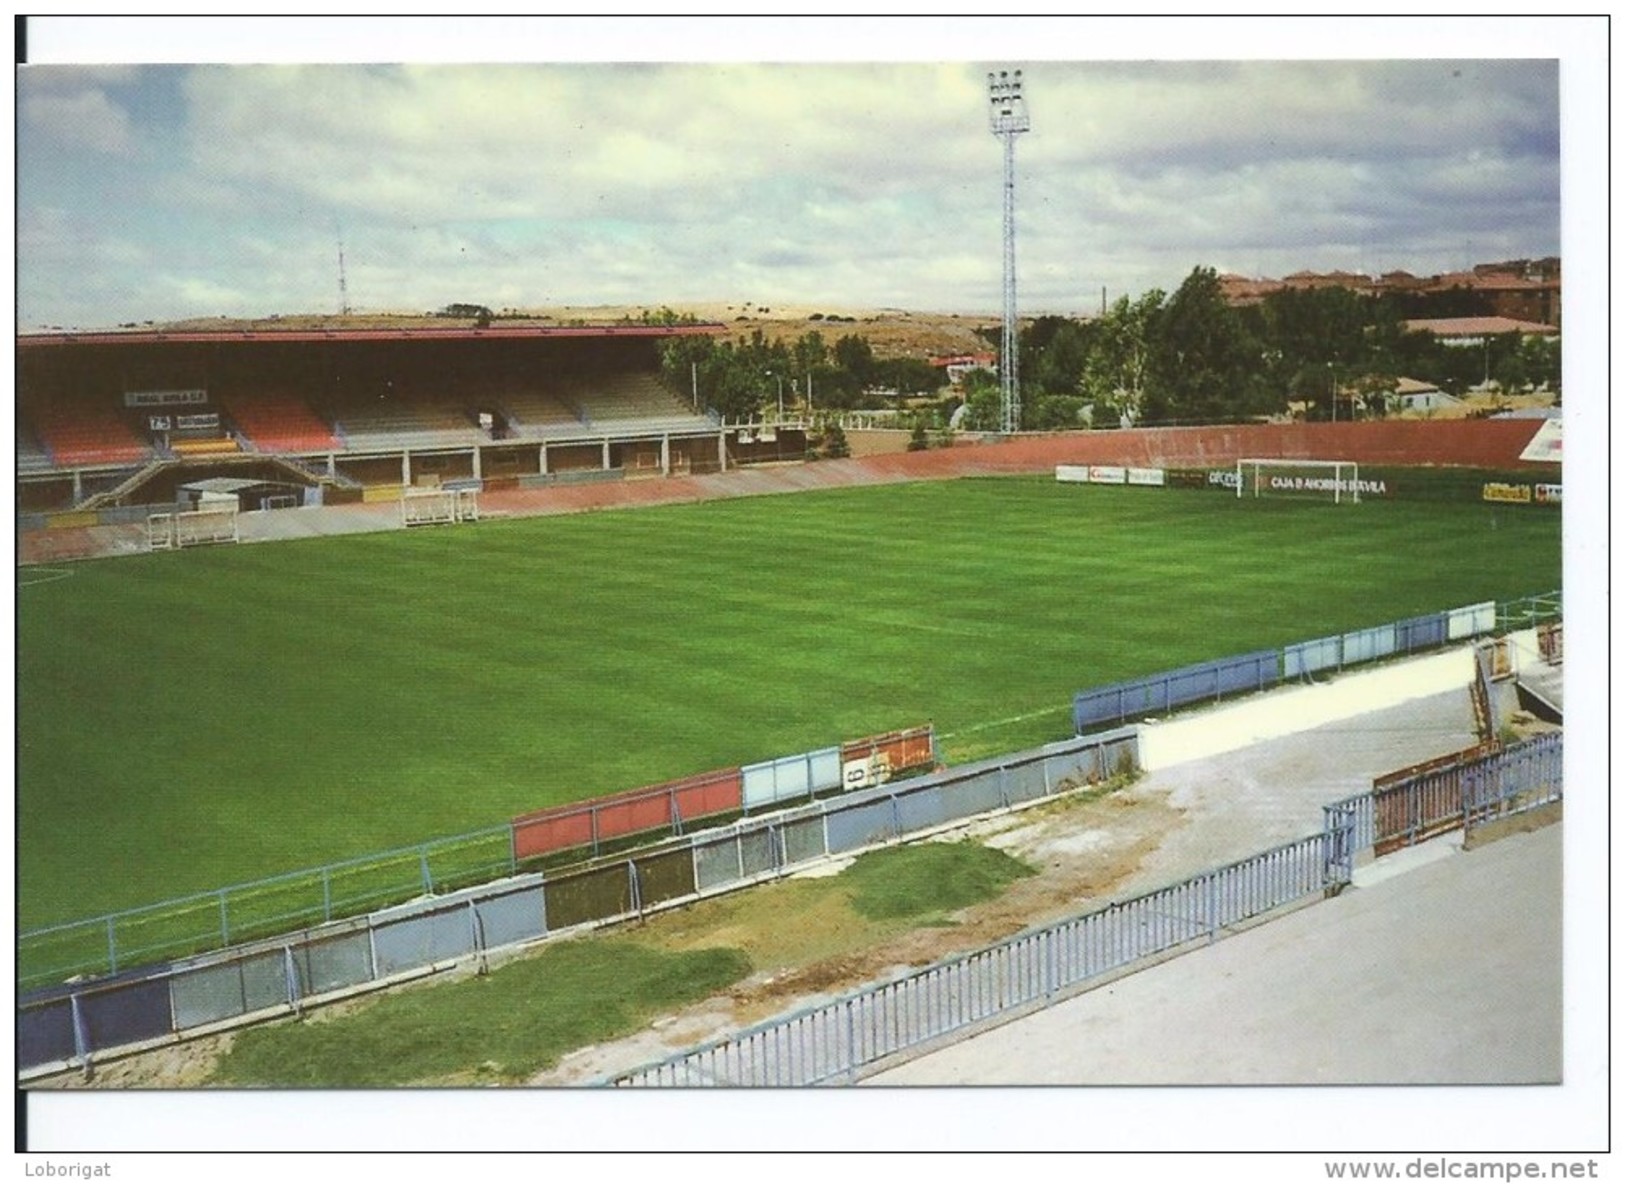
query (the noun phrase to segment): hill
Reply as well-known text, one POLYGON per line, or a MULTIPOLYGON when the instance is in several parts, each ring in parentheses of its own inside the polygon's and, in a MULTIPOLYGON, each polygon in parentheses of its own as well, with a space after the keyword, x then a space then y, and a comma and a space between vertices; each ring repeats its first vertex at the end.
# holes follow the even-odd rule
MULTIPOLYGON (((543 309, 497 311, 494 323, 509 326, 610 325, 641 322, 666 310, 701 321, 724 325, 729 339, 748 339, 759 329, 769 342, 792 342, 809 332, 821 332, 828 345, 851 333, 866 338, 878 357, 918 357, 990 350, 989 339, 978 335, 978 328, 997 333, 998 319, 994 315, 918 312, 894 309, 862 310, 769 307, 715 302, 694 304, 561 306, 543 309)), ((198 318, 143 327, 170 331, 266 331, 299 329, 442 328, 470 326, 470 319, 411 312, 369 312, 344 315, 317 313, 280 314, 261 318, 198 318)))

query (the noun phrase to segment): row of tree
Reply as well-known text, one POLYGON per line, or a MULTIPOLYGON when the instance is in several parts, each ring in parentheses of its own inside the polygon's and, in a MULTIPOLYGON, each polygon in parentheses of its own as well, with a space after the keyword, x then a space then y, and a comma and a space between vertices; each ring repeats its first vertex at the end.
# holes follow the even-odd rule
POLYGON ((678 391, 696 387, 702 403, 729 419, 747 419, 779 404, 831 410, 844 410, 866 405, 866 390, 886 387, 903 400, 936 391, 945 381, 942 371, 919 358, 877 358, 868 340, 857 333, 839 337, 831 347, 819 331, 809 331, 792 342, 768 341, 761 329, 754 329, 747 340, 723 341, 697 337, 672 339, 662 349, 662 371, 666 382, 678 391))
MULTIPOLYGON (((1304 404, 1311 418, 1384 413, 1383 397, 1402 376, 1432 383, 1454 395, 1485 383, 1506 391, 1541 389, 1561 393, 1561 357, 1556 341, 1505 333, 1468 348, 1441 342, 1430 334, 1405 332, 1402 322, 1415 311, 1396 298, 1364 296, 1343 288, 1278 291, 1252 306, 1231 307, 1213 269, 1198 266, 1172 294, 1158 290, 1120 299, 1097 319, 1040 316, 1022 328, 1019 361, 1023 428, 1041 430, 1084 425, 1231 422, 1284 413, 1292 403, 1304 404)), ((817 331, 790 342, 768 342, 758 329, 745 342, 675 339, 663 352, 667 379, 680 390, 697 380, 702 401, 730 418, 745 418, 780 400, 803 405, 810 389, 814 407, 840 410, 866 404, 866 390, 887 388, 900 405, 919 406, 919 397, 941 391, 944 373, 918 358, 879 359, 860 335, 842 336, 831 349, 817 331)), ((997 377, 974 373, 966 384, 962 428, 994 431, 1001 421, 997 377)), ((943 422, 959 406, 957 397, 936 407, 943 422)), ((995 346, 1000 333, 994 328, 981 331, 995 346)))

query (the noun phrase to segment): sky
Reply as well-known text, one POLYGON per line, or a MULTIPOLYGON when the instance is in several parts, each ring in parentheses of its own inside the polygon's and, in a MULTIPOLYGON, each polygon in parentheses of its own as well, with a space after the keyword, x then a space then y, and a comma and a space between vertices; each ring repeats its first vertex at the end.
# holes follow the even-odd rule
POLYGON ((424 312, 457 301, 500 309, 701 303, 830 311, 886 308, 990 314, 1001 308, 1003 147, 988 127, 987 72, 1021 68, 1033 129, 1016 140, 1017 272, 1021 311, 1084 315, 1121 296, 1175 288, 1196 265, 1258 277, 1308 269, 1431 274, 1486 261, 1560 254, 1560 67, 1540 36, 1445 37, 1462 55, 1383 58, 1394 42, 1355 22, 1323 23, 1270 59, 1215 54, 1260 51, 1247 21, 1223 22, 1193 43, 1173 36, 1183 21, 1099 25, 1080 19, 1038 26, 877 22, 855 60, 828 60, 832 22, 761 21, 733 39, 713 37, 725 23, 676 22, 626 39, 545 22, 491 22, 486 39, 388 37, 391 22, 370 22, 347 51, 343 21, 224 22, 227 37, 197 36, 195 62, 251 57, 271 64, 186 65, 188 44, 150 18, 121 29, 97 21, 86 48, 37 29, 16 85, 17 323, 20 331, 340 310, 424 312), (1147 60, 1141 47, 1167 46, 1197 60, 1147 60))

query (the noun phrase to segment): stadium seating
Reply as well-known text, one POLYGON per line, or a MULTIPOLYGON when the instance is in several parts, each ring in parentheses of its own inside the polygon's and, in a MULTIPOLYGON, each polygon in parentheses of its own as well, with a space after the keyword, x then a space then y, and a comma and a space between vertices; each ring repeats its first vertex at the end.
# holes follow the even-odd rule
POLYGON ((611 434, 697 430, 715 426, 709 417, 691 411, 671 393, 655 375, 639 371, 625 371, 573 377, 562 383, 561 394, 582 409, 584 419, 594 431, 611 434))
POLYGON ((348 451, 368 451, 433 448, 467 448, 482 442, 487 438, 475 425, 469 410, 460 402, 447 397, 394 393, 387 398, 355 399, 330 407, 335 429, 348 451))
POLYGON ((209 438, 172 439, 169 444, 169 450, 176 455, 184 457, 233 453, 240 451, 237 441, 229 437, 207 437, 209 438))
POLYGON ((26 474, 48 473, 53 467, 52 457, 28 425, 18 419, 16 448, 18 472, 26 474))
POLYGON ((507 432, 508 438, 527 439, 541 439, 551 436, 579 434, 584 427, 582 420, 570 406, 552 393, 535 387, 494 391, 491 401, 501 408, 508 418, 507 432))
POLYGON ((238 431, 256 451, 267 453, 298 453, 331 452, 342 446, 328 425, 315 414, 301 397, 291 392, 259 392, 253 395, 234 398, 229 401, 227 411, 238 431))
POLYGON ((100 403, 88 402, 70 407, 43 402, 32 408, 33 422, 41 440, 56 465, 62 467, 140 463, 152 457, 153 451, 150 445, 138 435, 120 410, 110 402, 100 403))

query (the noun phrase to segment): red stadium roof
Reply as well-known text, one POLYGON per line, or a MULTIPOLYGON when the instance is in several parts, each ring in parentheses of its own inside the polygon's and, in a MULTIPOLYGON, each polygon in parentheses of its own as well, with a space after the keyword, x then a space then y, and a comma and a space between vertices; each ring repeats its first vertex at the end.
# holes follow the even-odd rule
POLYGON ((18 348, 75 345, 100 345, 255 342, 377 342, 538 339, 555 338, 660 338, 695 335, 710 335, 726 331, 726 326, 716 323, 693 323, 670 325, 537 326, 354 328, 347 329, 157 330, 59 332, 16 336, 18 348))

